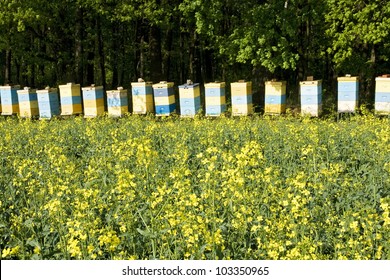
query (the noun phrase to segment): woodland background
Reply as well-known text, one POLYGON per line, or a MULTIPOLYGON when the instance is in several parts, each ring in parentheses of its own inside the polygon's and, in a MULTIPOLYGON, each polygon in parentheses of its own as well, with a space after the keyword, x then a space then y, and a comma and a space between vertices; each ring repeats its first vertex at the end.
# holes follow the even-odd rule
POLYGON ((336 77, 345 74, 359 75, 361 79, 361 99, 369 103, 373 101, 375 76, 390 72, 390 2, 383 0, 277 0, 272 1, 252 0, 69 0, 0 0, 0 84, 10 83, 39 88, 49 85, 54 86, 72 81, 83 85, 96 84, 111 89, 121 86, 127 87, 139 77, 156 82, 163 80, 173 81, 177 85, 184 83, 187 79, 202 83, 217 80, 231 82, 240 79, 252 80, 254 89, 258 94, 259 101, 264 91, 263 82, 274 78, 288 80, 288 101, 293 103, 298 100, 298 84, 308 76, 323 80, 325 98, 336 98, 336 77))

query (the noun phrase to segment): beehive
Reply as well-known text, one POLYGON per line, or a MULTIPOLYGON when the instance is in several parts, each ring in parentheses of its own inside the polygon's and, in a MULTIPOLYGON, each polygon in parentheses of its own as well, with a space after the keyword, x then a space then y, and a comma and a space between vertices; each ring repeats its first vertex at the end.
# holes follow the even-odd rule
POLYGON ((118 87, 117 90, 107 91, 107 97, 108 115, 114 117, 120 117, 124 115, 124 114, 128 112, 128 92, 127 90, 122 88, 123 87, 118 87))
POLYGON ((100 86, 91 85, 91 86, 82 88, 82 92, 84 111, 84 117, 96 117, 100 115, 103 115, 104 111, 104 97, 103 88, 104 87, 100 86))
POLYGON ((37 91, 37 95, 39 111, 39 115, 40 119, 49 119, 60 114, 59 101, 58 90, 53 88, 45 88, 47 89, 37 91))
POLYGON ((170 115, 176 111, 176 106, 173 85, 174 87, 174 82, 167 82, 163 81, 161 82, 153 85, 154 97, 156 116, 166 116, 170 115))
POLYGON ((143 114, 152 113, 154 112, 153 95, 153 91, 152 82, 133 82, 132 84, 131 82, 132 90, 132 97, 133 113, 136 114, 143 114))
POLYGON ((24 89, 17 90, 18 99, 19 103, 19 108, 20 116, 23 117, 34 117, 39 115, 38 103, 37 98, 37 94, 35 89, 30 89, 29 87, 25 87, 24 89))
POLYGON ((267 114, 281 114, 286 112, 286 82, 284 81, 268 81, 266 82, 265 83, 265 98, 264 113, 267 114))
POLYGON ((301 109, 301 115, 320 116, 322 109, 322 80, 309 80, 300 82, 300 87, 301 109))
POLYGON ((337 107, 339 113, 352 113, 356 111, 358 104, 359 81, 358 77, 351 77, 349 74, 344 77, 337 77, 338 83, 337 87, 338 89, 338 96, 337 107))
POLYGON ((376 78, 375 97, 375 113, 381 115, 389 115, 390 113, 390 78, 388 75, 384 75, 384 76, 376 78))
POLYGON ((81 89, 79 84, 68 83, 68 84, 59 86, 60 95, 61 113, 62 116, 80 114, 83 112, 82 107, 81 89))
POLYGON ((246 115, 252 114, 253 112, 252 93, 252 84, 249 80, 249 82, 241 81, 237 81, 239 82, 232 83, 231 86, 231 94, 232 114, 233 116, 246 115))
POLYGON ((5 85, 7 86, 1 86, 0 89, 0 98, 1 102, 0 111, 3 115, 11 115, 19 113, 19 107, 17 91, 17 90, 21 89, 19 85, 15 86, 5 85))
POLYGON ((196 115, 194 114, 197 114, 201 108, 200 93, 200 87, 199 83, 194 83, 190 82, 179 86, 179 93, 180 111, 180 115, 184 117, 192 117, 196 115))
POLYGON ((205 111, 206 116, 219 116, 226 111, 226 102, 225 83, 223 82, 212 82, 214 83, 209 83, 205 84, 205 111))

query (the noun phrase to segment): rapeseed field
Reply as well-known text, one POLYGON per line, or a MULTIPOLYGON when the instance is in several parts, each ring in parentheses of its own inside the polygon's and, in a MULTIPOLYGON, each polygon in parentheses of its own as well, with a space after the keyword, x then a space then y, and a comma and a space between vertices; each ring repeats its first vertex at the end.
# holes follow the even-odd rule
POLYGON ((366 114, 341 121, 286 116, 276 117, 260 116, 210 119, 202 117, 187 119, 176 117, 158 118, 151 116, 128 116, 118 119, 103 117, 92 119, 74 118, 46 121, 12 118, 0 118, 0 250, 2 259, 237 259, 390 259, 390 119, 366 114))

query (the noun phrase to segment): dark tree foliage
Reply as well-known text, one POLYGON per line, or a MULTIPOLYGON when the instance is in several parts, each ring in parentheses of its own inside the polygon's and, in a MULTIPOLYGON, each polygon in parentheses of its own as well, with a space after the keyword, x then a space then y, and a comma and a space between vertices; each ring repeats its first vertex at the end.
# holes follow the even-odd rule
POLYGON ((334 93, 335 77, 349 73, 360 76, 367 101, 372 98, 374 76, 390 72, 389 53, 390 2, 381 0, 363 1, 341 0, 246 0, 240 1, 226 0, 4 0, 0 2, 0 84, 12 83, 40 88, 48 85, 53 86, 72 81, 83 85, 98 84, 110 89, 120 86, 127 87, 139 77, 156 82, 167 79, 179 85, 189 79, 199 82, 222 80, 229 82, 239 79, 253 80, 255 91, 262 91, 263 81, 275 78, 287 80, 289 84, 289 97, 296 100, 298 82, 312 75, 317 79, 323 79, 329 96, 334 93))

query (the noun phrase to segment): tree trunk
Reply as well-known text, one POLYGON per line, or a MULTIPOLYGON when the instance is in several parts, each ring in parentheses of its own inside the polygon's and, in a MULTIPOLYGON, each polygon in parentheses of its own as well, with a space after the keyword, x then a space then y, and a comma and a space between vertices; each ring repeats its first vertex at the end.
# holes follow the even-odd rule
POLYGON ((7 49, 6 51, 5 58, 5 68, 4 83, 6 84, 10 84, 11 82, 11 67, 12 57, 12 53, 11 49, 7 49))
POLYGON ((82 8, 78 8, 76 14, 75 40, 75 66, 74 81, 82 85, 84 84, 84 52, 83 43, 84 33, 83 10, 82 8))
POLYGON ((98 45, 99 67, 100 66, 101 77, 103 89, 106 90, 106 77, 105 66, 104 47, 104 41, 101 28, 101 20, 100 16, 97 16, 96 19, 96 25, 98 45))
POLYGON ((169 28, 166 34, 166 54, 164 55, 163 66, 163 71, 164 79, 166 80, 170 80, 170 71, 171 57, 173 38, 173 33, 171 28, 169 28))
POLYGON ((112 63, 111 61, 112 68, 112 73, 111 88, 113 89, 119 86, 119 79, 118 66, 118 62, 119 58, 118 55, 120 52, 119 43, 118 28, 118 24, 114 23, 112 26, 112 56, 112 63))
POLYGON ((155 26, 151 26, 149 30, 149 53, 150 53, 149 57, 151 65, 150 66, 150 76, 151 80, 155 81, 159 81, 163 79, 162 76, 162 62, 161 41, 161 37, 160 28, 159 28, 155 26))

